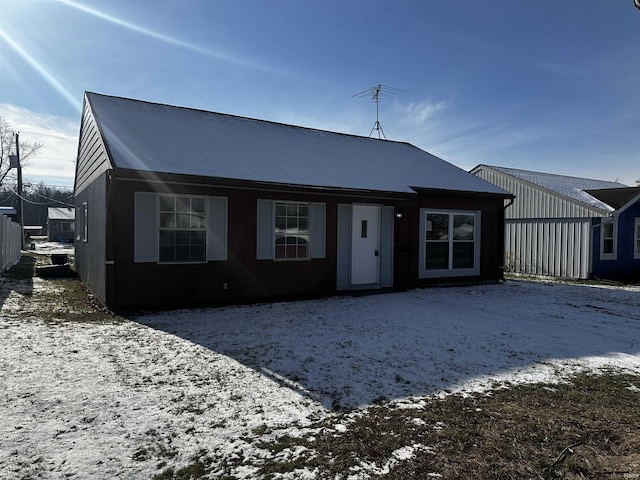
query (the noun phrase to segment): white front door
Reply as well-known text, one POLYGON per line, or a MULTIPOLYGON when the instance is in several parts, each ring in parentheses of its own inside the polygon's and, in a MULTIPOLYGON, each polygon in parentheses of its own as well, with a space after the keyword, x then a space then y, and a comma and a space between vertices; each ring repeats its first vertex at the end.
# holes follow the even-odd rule
POLYGON ((380 207, 367 205, 352 205, 352 214, 351 285, 379 284, 379 264, 380 258, 379 253, 380 227, 380 207))

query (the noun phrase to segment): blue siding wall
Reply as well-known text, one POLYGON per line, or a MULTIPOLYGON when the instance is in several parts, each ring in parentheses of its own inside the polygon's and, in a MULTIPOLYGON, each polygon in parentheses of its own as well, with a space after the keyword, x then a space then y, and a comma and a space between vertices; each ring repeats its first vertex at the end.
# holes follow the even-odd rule
POLYGON ((627 282, 640 280, 640 259, 634 259, 634 230, 635 218, 640 217, 640 201, 636 203, 622 212, 618 217, 617 232, 617 254, 615 260, 600 260, 600 219, 594 219, 593 238, 593 275, 599 278, 627 282))

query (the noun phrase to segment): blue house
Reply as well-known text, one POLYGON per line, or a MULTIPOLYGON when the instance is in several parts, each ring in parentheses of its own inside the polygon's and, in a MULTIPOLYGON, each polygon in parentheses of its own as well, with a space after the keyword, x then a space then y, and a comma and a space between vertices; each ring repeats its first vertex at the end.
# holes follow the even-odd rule
POLYGON ((593 245, 597 247, 593 249, 593 275, 598 278, 628 281, 640 281, 640 187, 634 187, 597 190, 587 190, 588 194, 610 206, 614 210, 609 217, 593 218, 593 245))

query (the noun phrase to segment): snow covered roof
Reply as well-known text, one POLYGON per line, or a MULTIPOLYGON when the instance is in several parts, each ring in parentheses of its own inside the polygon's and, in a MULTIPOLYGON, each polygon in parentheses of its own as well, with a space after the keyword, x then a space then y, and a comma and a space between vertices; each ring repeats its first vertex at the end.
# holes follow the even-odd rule
POLYGON ((48 207, 48 220, 75 220, 75 214, 74 209, 66 207, 48 207))
POLYGON ((605 189, 630 188, 618 182, 606 181, 554 174, 516 169, 497 166, 485 165, 485 166, 539 186, 591 206, 609 211, 615 211, 614 207, 590 194, 586 191, 605 189))
POLYGON ((391 192, 414 192, 411 187, 507 195, 505 191, 449 163, 410 144, 337 133, 181 107, 172 106, 87 92, 86 96, 107 147, 114 168, 181 174, 318 187, 357 189, 391 192))

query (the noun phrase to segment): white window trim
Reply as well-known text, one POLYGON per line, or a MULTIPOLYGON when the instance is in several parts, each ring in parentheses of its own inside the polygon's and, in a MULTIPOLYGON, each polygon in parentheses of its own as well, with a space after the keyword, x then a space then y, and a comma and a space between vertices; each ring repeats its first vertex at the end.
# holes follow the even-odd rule
POLYGON ((617 215, 613 217, 604 217, 601 219, 600 240, 600 260, 617 260, 617 249, 618 227, 618 220, 617 215), (609 222, 613 223, 613 249, 612 253, 604 253, 604 224, 609 222))
POLYGON ((207 197, 202 195, 180 194, 172 194, 158 193, 155 198, 156 204, 156 241, 157 263, 161 265, 192 264, 203 264, 208 262, 209 232, 208 202, 207 197), (160 197, 172 197, 176 198, 180 197, 193 198, 200 198, 204 200, 205 206, 205 210, 204 214, 205 218, 205 228, 168 228, 160 226, 160 218, 161 214, 160 207, 160 197), (204 260, 184 261, 162 261, 160 258, 160 232, 164 230, 199 231, 205 231, 204 260))
POLYGON ((88 202, 84 201, 86 202, 82 202, 81 206, 82 228, 81 235, 81 239, 84 243, 88 243, 88 202))
POLYGON ((639 249, 638 244, 640 241, 640 217, 636 217, 635 219, 634 226, 634 241, 633 245, 634 253, 633 259, 640 259, 640 247, 639 249))
POLYGON ((272 208, 272 244, 273 260, 277 262, 306 261, 311 260, 311 220, 312 222, 311 214, 311 203, 309 202, 288 200, 274 200, 272 208), (276 257, 276 238, 277 234, 276 229, 276 208, 277 204, 294 204, 307 206, 308 210, 308 223, 307 234, 308 238, 307 245, 307 257, 302 257, 288 258, 276 257))
MULTIPOLYGON (((420 243, 419 258, 419 278, 440 278, 455 277, 476 276, 480 274, 481 242, 481 211, 454 210, 421 208, 419 225, 420 231, 419 239, 420 243), (468 215, 474 215, 474 267, 466 269, 457 269, 427 270, 425 265, 426 259, 426 218, 427 214, 444 214, 449 215, 451 220, 451 215, 459 214, 468 215)), ((450 248, 450 258, 453 253, 450 248)))

